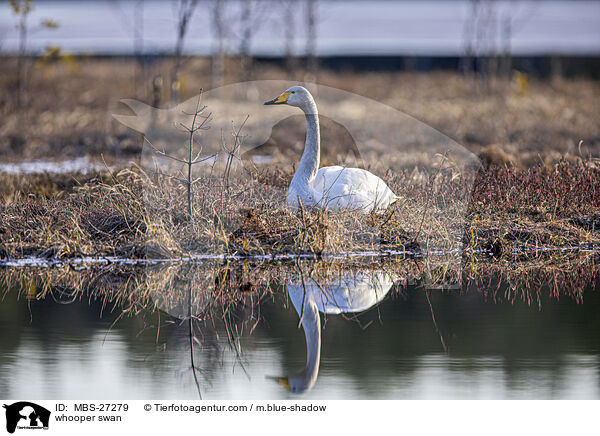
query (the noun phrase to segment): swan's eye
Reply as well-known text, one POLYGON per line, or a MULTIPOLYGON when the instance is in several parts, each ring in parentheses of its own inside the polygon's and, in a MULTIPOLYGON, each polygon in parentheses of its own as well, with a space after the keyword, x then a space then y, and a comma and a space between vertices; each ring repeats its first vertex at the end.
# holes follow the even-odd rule
POLYGON ((291 91, 291 94, 294 94, 295 92, 296 91, 291 91))

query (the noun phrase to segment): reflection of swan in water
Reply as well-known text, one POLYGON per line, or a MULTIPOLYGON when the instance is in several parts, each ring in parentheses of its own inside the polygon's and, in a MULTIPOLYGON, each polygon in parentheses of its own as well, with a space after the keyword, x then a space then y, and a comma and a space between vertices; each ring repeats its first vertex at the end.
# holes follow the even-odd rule
POLYGON ((282 377, 276 378, 280 385, 295 393, 301 393, 311 389, 317 378, 320 359, 321 337, 321 329, 319 312, 330 314, 348 313, 365 311, 381 301, 394 284, 388 273, 380 272, 346 274, 324 286, 313 279, 302 280, 298 279, 289 281, 287 287, 290 298, 300 318, 305 335, 307 356, 305 368, 299 373, 282 377))

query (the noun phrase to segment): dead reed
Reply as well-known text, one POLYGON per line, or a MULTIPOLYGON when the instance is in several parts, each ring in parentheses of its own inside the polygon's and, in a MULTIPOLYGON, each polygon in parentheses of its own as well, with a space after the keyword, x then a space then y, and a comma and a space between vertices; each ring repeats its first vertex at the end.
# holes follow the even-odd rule
MULTIPOLYGON (((208 178, 201 179, 194 187, 193 220, 189 222, 186 187, 168 179, 153 177, 138 169, 125 170, 118 174, 107 174, 53 194, 26 195, 26 191, 17 190, 0 205, 0 247, 3 257, 38 256, 61 259, 86 255, 106 255, 149 258, 198 253, 224 254, 242 256, 309 253, 315 255, 369 251, 399 251, 422 252, 460 247, 467 253, 487 252, 498 258, 503 254, 526 249, 599 247, 600 193, 598 186, 598 168, 585 162, 574 163, 563 161, 553 166, 519 170, 513 167, 492 167, 479 173, 467 210, 461 202, 453 204, 463 186, 449 178, 439 174, 434 182, 417 180, 408 172, 391 175, 387 181, 404 199, 383 216, 303 210, 296 214, 283 207, 282 189, 274 189, 268 172, 246 183, 226 187, 208 178), (424 190, 423 183, 433 188, 424 190)), ((23 187, 28 190, 34 181, 30 180, 23 187)), ((42 176, 41 187, 47 184, 42 176)))

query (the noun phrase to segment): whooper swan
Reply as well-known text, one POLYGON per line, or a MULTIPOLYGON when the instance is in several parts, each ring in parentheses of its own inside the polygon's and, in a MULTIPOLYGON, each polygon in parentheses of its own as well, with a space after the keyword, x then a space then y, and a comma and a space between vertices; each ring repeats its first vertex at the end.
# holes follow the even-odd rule
POLYGON ((265 105, 286 104, 301 108, 305 114, 307 130, 304 150, 297 170, 290 184, 287 194, 287 203, 289 207, 298 208, 301 202, 304 206, 338 210, 343 209, 356 210, 364 213, 385 211, 389 206, 399 199, 382 179, 363 169, 334 166, 319 168, 320 154, 320 134, 318 112, 314 99, 308 90, 300 86, 293 86, 274 99, 264 103, 265 105))

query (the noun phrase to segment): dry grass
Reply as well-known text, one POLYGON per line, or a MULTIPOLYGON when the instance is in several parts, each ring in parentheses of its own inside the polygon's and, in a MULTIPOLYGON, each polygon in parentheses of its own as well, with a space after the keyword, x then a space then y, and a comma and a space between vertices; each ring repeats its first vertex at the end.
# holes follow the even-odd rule
POLYGON ((539 166, 520 171, 511 167, 494 167, 480 173, 475 185, 470 210, 470 223, 465 234, 465 244, 478 247, 488 247, 498 255, 504 250, 515 251, 519 248, 572 247, 586 246, 598 248, 600 241, 600 229, 598 225, 600 216, 600 171, 595 164, 584 161, 573 163, 563 161, 551 166, 539 166))
POLYGON ((464 189, 460 182, 443 173, 430 175, 427 180, 417 180, 408 172, 389 175, 388 182, 404 199, 383 215, 364 215, 356 212, 292 211, 284 207, 281 192, 268 183, 279 183, 269 172, 246 183, 224 187, 220 179, 203 178, 194 188, 193 220, 188 220, 186 191, 182 185, 166 177, 150 176, 140 170, 125 170, 116 175, 108 174, 66 192, 28 197, 23 193, 0 205, 0 244, 4 257, 38 256, 61 259, 86 255, 110 255, 148 258, 203 253, 242 256, 263 256, 287 254, 310 254, 316 256, 366 251, 408 251, 408 255, 435 250, 450 251, 459 247, 469 253, 486 252, 497 258, 524 249, 589 247, 597 249, 600 243, 600 192, 598 185, 599 169, 585 161, 575 164, 564 161, 551 167, 539 167, 523 170, 507 167, 482 170, 477 179, 468 209, 452 203, 457 191, 464 189))
POLYGON ((65 258, 98 253, 131 256, 142 255, 138 251, 146 246, 146 229, 143 217, 143 204, 139 199, 141 188, 133 174, 125 172, 110 184, 106 184, 96 178, 85 185, 75 187, 71 193, 59 192, 47 197, 27 197, 19 201, 20 195, 14 195, 10 202, 1 205, 0 224, 1 249, 4 255, 19 257, 34 255, 49 258, 65 258))
MULTIPOLYGON (((551 164, 562 158, 600 156, 600 120, 598 108, 600 85, 593 80, 577 79, 542 81, 530 77, 525 89, 512 82, 499 81, 484 89, 475 79, 445 72, 417 73, 401 72, 358 73, 321 70, 316 78, 318 83, 346 90, 383 102, 424 122, 491 162, 502 163, 510 161, 521 167, 528 167, 541 161, 551 164)), ((14 103, 15 59, 5 58, 0 63, 0 112, 3 121, 0 125, 0 159, 27 159, 47 157, 103 156, 107 159, 129 158, 140 151, 141 141, 129 130, 112 119, 111 114, 122 112, 120 98, 137 98, 148 103, 155 101, 152 84, 156 76, 168 77, 171 65, 170 59, 158 60, 146 67, 142 75, 134 60, 81 58, 75 64, 59 62, 38 65, 33 70, 29 83, 25 106, 17 112, 14 103)), ((194 95, 210 81, 209 60, 193 58, 185 61, 182 70, 182 101, 194 95)), ((291 76, 279 68, 258 64, 254 73, 256 79, 284 79, 297 81, 306 79, 302 73, 291 76)), ((241 79, 238 60, 230 59, 223 84, 236 83, 241 79)), ((163 86, 157 94, 159 106, 165 107, 168 100, 168 86, 163 86)))

